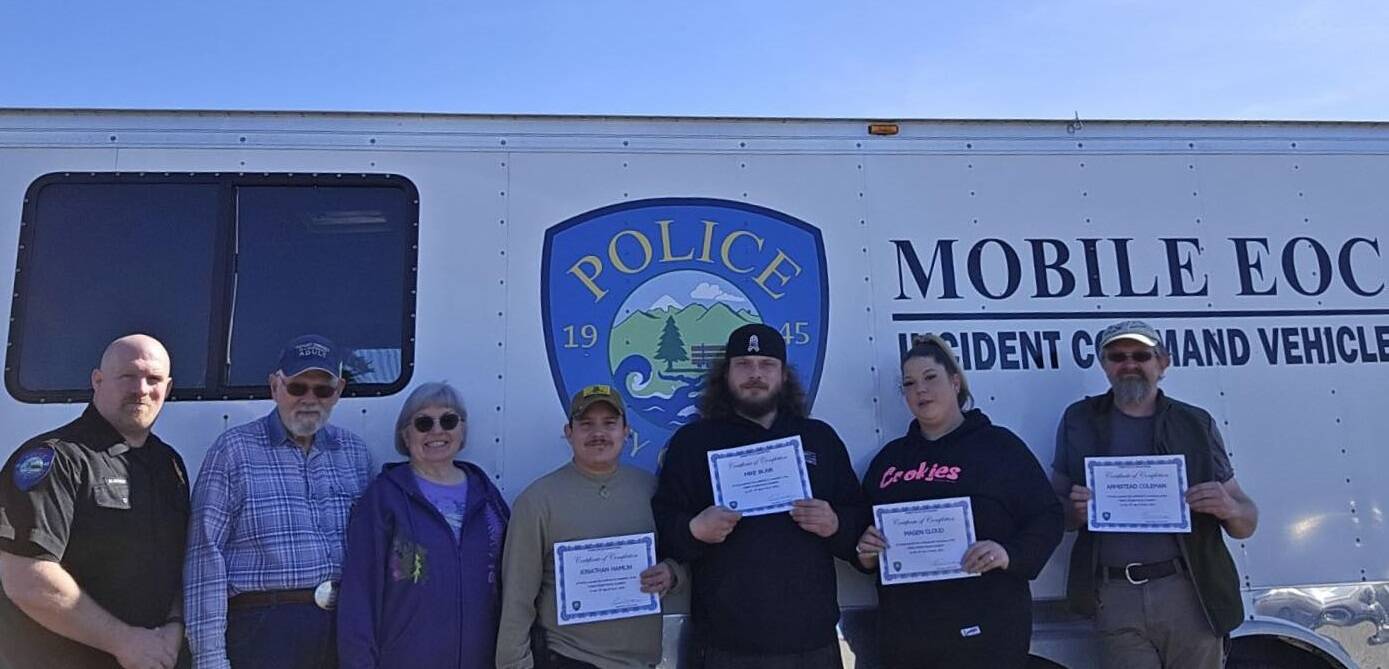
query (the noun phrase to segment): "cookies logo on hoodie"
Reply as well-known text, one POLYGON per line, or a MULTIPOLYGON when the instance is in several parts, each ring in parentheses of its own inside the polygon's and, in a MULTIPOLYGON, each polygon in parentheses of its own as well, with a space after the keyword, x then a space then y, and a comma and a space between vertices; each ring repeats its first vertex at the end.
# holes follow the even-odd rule
POLYGON ((787 341, 788 361, 795 366, 813 403, 823 362, 828 324, 828 285, 823 241, 818 228, 781 212, 740 202, 699 198, 642 199, 581 213, 546 230, 542 257, 541 306, 551 370, 562 407, 579 388, 602 382, 620 390, 634 435, 623 451, 623 460, 651 471, 657 468, 662 450, 673 431, 697 418, 697 403, 709 368, 720 357, 728 334, 742 324, 764 323, 779 329, 787 341))

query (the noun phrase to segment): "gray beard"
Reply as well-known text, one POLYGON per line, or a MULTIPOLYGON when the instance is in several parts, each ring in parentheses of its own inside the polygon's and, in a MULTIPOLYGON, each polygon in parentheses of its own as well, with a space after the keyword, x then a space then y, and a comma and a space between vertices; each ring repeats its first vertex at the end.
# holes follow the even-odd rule
POLYGON ((1127 377, 1117 381, 1112 385, 1116 403, 1123 405, 1132 405, 1141 402, 1151 391, 1153 386, 1145 378, 1127 377))
POLYGON ((314 436, 326 423, 328 416, 326 411, 315 419, 295 417, 285 426, 290 433, 297 437, 305 438, 314 436))

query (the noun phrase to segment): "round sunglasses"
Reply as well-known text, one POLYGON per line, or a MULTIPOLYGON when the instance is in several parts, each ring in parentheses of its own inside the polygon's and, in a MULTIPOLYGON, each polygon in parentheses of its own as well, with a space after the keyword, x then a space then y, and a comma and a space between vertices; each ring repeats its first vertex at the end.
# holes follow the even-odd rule
MULTIPOLYGON (((416 431, 420 433, 427 433, 433 429, 436 421, 434 417, 426 415, 414 417, 412 424, 416 431)), ((449 431, 458 427, 462 419, 457 413, 446 413, 439 417, 437 422, 442 430, 449 431)))

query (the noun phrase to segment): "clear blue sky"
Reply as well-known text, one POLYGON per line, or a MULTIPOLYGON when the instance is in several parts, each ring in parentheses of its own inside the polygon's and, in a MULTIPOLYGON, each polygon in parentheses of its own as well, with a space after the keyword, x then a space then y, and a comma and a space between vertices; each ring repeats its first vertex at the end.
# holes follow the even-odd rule
POLYGON ((504 113, 1013 118, 1156 118, 1389 120, 1389 3, 1356 0, 1239 2, 1079 1, 830 2, 794 1, 612 2, 607 1, 373 2, 310 0, 199 2, 0 0, 0 107, 61 107, 406 111, 504 113))

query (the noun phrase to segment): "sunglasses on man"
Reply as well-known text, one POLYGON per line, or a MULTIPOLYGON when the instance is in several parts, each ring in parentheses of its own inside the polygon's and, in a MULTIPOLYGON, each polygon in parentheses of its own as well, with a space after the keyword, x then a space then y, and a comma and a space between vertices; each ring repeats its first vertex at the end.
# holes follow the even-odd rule
POLYGON ((311 391, 316 398, 323 399, 327 399, 332 397, 336 394, 338 389, 336 385, 311 385, 304 382, 286 382, 285 389, 288 394, 295 397, 301 397, 311 391))
MULTIPOLYGON (((436 421, 434 417, 426 415, 422 415, 414 418, 412 424, 416 431, 423 434, 430 432, 433 428, 436 421)), ((458 427, 462 419, 457 413, 446 413, 439 417, 437 422, 442 430, 449 431, 458 427)))
POLYGON ((1155 357, 1153 351, 1138 351, 1130 352, 1112 351, 1105 354, 1105 359, 1114 364, 1120 364, 1130 360, 1140 364, 1148 362, 1155 357))

